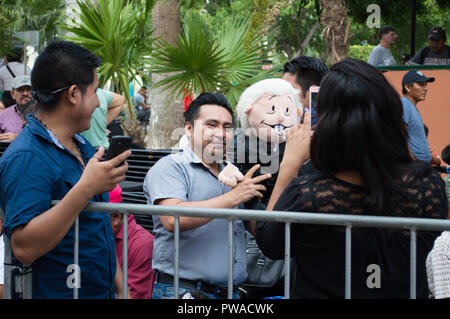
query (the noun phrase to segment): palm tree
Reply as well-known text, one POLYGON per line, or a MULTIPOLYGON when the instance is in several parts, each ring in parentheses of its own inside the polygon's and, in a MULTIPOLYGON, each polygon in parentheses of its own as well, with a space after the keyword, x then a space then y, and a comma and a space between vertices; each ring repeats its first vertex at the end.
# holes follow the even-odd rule
POLYGON ((150 14, 156 0, 136 0, 132 1, 118 0, 111 1, 105 0, 98 0, 98 5, 87 1, 76 0, 80 12, 78 16, 80 20, 73 25, 66 25, 65 29, 75 35, 64 37, 74 42, 78 43, 101 57, 102 62, 98 70, 100 87, 103 87, 108 81, 112 82, 115 90, 124 96, 128 104, 128 118, 123 127, 128 132, 135 132, 133 137, 138 144, 143 144, 144 130, 136 130, 135 128, 138 124, 130 98, 129 85, 130 79, 134 77, 137 70, 145 68, 148 63, 148 55, 151 50, 151 40, 149 32, 146 32, 150 14))
MULTIPOLYGON (((184 125, 183 118, 183 108, 181 95, 169 92, 159 87, 152 87, 151 94, 151 116, 149 126, 149 139, 147 145, 153 148, 169 148, 178 142, 179 134, 172 139, 172 135, 178 128, 181 133, 181 129, 184 125)), ((167 43, 167 45, 174 45, 181 32, 179 0, 171 0, 169 1, 158 1, 155 6, 152 13, 152 19, 153 35, 155 39, 161 43, 167 43)), ((165 80, 173 76, 172 70, 167 68, 166 72, 152 73, 152 83, 157 83, 165 80)))
POLYGON ((344 0, 321 0, 324 9, 321 16, 321 22, 323 26, 322 34, 326 40, 328 53, 331 53, 331 64, 334 64, 347 56, 349 45, 350 31, 349 33, 350 23, 347 14, 347 9, 344 4, 344 0))
POLYGON ((265 44, 257 44, 255 37, 250 40, 248 48, 244 47, 244 40, 249 22, 236 20, 215 35, 209 34, 199 22, 188 15, 185 20, 182 32, 176 44, 156 40, 154 46, 151 71, 157 74, 166 74, 170 72, 171 75, 155 83, 154 87, 161 88, 175 95, 189 90, 197 94, 204 92, 218 91, 226 96, 232 106, 236 104, 240 94, 246 87, 263 78, 272 75, 277 71, 277 67, 267 71, 263 71, 263 57, 267 48, 265 44))

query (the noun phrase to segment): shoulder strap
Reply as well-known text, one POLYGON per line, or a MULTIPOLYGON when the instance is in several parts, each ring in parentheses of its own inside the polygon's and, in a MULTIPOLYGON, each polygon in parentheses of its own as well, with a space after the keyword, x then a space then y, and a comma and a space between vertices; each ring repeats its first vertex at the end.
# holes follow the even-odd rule
POLYGON ((8 65, 7 63, 6 66, 6 67, 14 79, 16 77, 14 73, 12 71, 8 65))

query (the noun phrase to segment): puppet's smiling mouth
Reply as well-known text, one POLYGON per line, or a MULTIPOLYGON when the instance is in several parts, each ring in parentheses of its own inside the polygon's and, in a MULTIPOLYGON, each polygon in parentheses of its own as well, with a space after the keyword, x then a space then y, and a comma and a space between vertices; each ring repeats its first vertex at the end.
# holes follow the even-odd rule
POLYGON ((261 123, 266 125, 272 128, 273 128, 276 133, 276 134, 281 135, 285 134, 285 129, 292 127, 292 125, 287 127, 281 124, 277 124, 271 125, 264 122, 264 119, 261 123))

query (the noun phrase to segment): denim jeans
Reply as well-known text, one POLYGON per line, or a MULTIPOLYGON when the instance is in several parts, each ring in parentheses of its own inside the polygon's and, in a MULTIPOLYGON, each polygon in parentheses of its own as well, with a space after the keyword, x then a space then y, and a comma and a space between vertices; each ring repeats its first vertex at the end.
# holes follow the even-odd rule
MULTIPOLYGON (((153 284, 152 299, 174 299, 175 297, 174 286, 171 284, 158 283, 153 284)), ((222 296, 217 293, 212 294, 199 291, 204 295, 211 299, 225 299, 226 297, 222 296)), ((179 287, 178 292, 180 298, 184 293, 193 291, 189 288, 179 287)), ((233 295, 233 299, 239 299, 239 292, 236 290, 233 295)))

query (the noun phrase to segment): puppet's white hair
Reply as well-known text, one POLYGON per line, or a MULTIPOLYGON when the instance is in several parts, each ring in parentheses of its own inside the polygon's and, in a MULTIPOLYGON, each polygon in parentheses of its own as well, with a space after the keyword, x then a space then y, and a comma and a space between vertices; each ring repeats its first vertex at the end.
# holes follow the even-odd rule
POLYGON ((246 89, 242 94, 236 107, 236 111, 237 117, 243 130, 246 131, 249 127, 247 116, 245 112, 247 108, 254 104, 260 97, 266 94, 270 94, 279 95, 289 94, 293 95, 295 103, 297 107, 302 107, 299 98, 299 90, 294 89, 290 83, 282 79, 278 78, 273 78, 269 79, 265 79, 255 83, 246 89))

